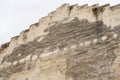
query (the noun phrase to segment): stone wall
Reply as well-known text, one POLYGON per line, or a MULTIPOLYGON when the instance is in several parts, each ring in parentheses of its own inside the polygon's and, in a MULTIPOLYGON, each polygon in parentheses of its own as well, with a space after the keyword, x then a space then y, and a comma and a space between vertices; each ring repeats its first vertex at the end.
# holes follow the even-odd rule
POLYGON ((102 6, 94 5, 90 6, 86 5, 81 6, 75 5, 69 6, 68 4, 64 4, 56 10, 57 11, 52 12, 47 16, 43 18, 37 23, 31 25, 29 29, 24 31, 18 36, 12 38, 10 42, 1 46, 0 51, 0 80, 119 80, 119 76, 120 74, 119 69, 119 65, 120 59, 119 61, 120 43, 120 30, 119 21, 120 17, 119 14, 120 10, 119 5, 114 6, 110 7, 109 4, 102 6))

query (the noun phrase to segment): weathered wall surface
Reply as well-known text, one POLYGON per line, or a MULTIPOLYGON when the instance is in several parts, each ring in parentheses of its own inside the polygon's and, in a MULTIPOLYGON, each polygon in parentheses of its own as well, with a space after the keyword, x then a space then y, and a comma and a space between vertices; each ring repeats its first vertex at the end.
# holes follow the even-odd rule
POLYGON ((96 5, 90 6, 85 5, 81 6, 76 5, 70 6, 68 4, 64 4, 64 5, 57 9, 56 11, 52 12, 47 16, 41 19, 40 22, 31 25, 30 29, 23 31, 20 35, 13 38, 12 38, 10 43, 5 44, 1 46, 0 51, 0 80, 119 80, 120 72, 119 64, 120 60, 120 25, 120 17, 119 12, 120 14, 120 9, 119 5, 114 6, 110 7, 109 5, 100 6, 96 5))

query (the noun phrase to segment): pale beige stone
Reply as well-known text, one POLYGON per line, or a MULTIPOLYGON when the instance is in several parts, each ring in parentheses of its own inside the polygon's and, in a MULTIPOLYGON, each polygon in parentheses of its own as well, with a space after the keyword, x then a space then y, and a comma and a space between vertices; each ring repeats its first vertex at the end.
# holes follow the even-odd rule
POLYGON ((30 60, 31 56, 31 54, 30 54, 25 58, 26 62, 28 60, 30 60))
POLYGON ((0 69, 4 68, 3 64, 1 64, 0 67, 0 69))
POLYGON ((84 46, 84 43, 81 43, 78 45, 83 46, 84 46))
POLYGON ((113 37, 115 40, 118 36, 118 34, 114 33, 113 36, 113 37))
POLYGON ((59 50, 60 49, 56 49, 56 50, 52 52, 43 53, 38 57, 42 58, 50 56, 57 53, 59 50))
POLYGON ((86 46, 90 45, 91 42, 90 41, 86 41, 85 43, 85 47, 86 46))
POLYGON ((37 55, 33 55, 32 58, 32 60, 35 60, 39 57, 37 55))
POLYGON ((93 43, 97 43, 98 41, 98 39, 94 39, 93 42, 93 43))
POLYGON ((44 37, 40 37, 37 41, 39 42, 44 39, 44 37))
POLYGON ((19 63, 24 63, 25 61, 24 57, 23 59, 19 60, 19 63))
POLYGON ((7 62, 6 65, 6 67, 8 67, 12 65, 12 63, 11 62, 7 62))
POLYGON ((15 61, 14 60, 13 65, 17 65, 17 63, 19 62, 15 61))
POLYGON ((104 41, 107 40, 107 36, 103 36, 101 39, 104 41))
POLYGON ((66 49, 68 48, 64 48, 64 51, 68 50, 66 49))
POLYGON ((18 54, 18 56, 21 56, 21 54, 18 54))
POLYGON ((71 48, 73 49, 77 47, 76 45, 72 45, 71 48))

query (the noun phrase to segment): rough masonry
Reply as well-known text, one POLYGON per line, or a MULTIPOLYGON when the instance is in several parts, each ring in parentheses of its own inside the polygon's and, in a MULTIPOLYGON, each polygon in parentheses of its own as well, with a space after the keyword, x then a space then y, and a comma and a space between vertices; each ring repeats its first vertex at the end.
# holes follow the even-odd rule
POLYGON ((85 5, 81 6, 75 5, 70 6, 69 4, 64 4, 55 11, 52 12, 38 22, 34 24, 31 25, 30 28, 22 32, 17 36, 12 38, 11 41, 5 44, 1 45, 0 50, 0 80, 120 80, 120 25, 120 5, 111 6, 108 4, 101 6, 97 4, 91 6, 85 5))

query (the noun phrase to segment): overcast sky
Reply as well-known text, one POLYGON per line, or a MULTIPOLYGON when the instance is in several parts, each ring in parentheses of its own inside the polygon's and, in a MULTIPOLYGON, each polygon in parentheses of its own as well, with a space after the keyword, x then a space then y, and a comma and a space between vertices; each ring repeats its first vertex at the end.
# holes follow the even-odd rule
POLYGON ((62 5, 64 3, 74 4, 78 3, 80 5, 86 4, 86 3, 90 5, 97 3, 99 3, 101 5, 109 3, 112 5, 119 4, 120 2, 120 0, 0 0, 0 44, 2 44, 11 40, 9 39, 14 36, 19 34, 21 31, 26 29, 30 27, 28 26, 34 23, 38 22, 41 17, 45 16, 50 12, 54 10, 58 7, 62 5))

